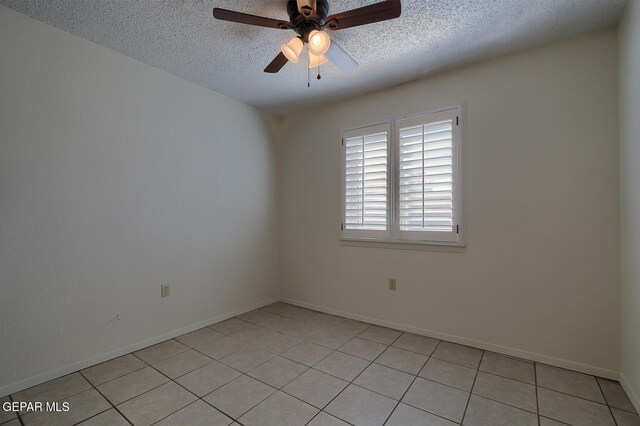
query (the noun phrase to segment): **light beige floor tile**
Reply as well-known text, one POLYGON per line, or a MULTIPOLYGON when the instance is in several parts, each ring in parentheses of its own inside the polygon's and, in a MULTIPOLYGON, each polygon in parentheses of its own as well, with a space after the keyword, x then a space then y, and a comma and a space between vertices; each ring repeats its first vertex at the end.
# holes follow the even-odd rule
POLYGON ((284 330, 292 327, 297 324, 294 320, 279 315, 277 316, 258 323, 259 327, 260 326, 271 330, 280 332, 284 330))
POLYGON ((322 408, 326 405, 349 384, 347 382, 316 370, 310 369, 287 385, 281 390, 318 408, 322 408))
POLYGON ((637 412, 619 382, 600 378, 596 379, 599 383, 607 403, 609 406, 634 413, 637 412))
POLYGON ((418 376, 425 378, 463 390, 470 393, 476 376, 477 370, 434 358, 430 358, 420 372, 418 376))
POLYGON ((537 381, 537 386, 565 393, 587 399, 598 402, 605 403, 604 398, 596 380, 595 377, 588 375, 560 368, 539 364, 536 365, 537 381))
POLYGON ((294 321, 295 323, 288 326, 281 330, 282 333, 300 340, 306 340, 310 339, 313 335, 317 334, 321 329, 319 325, 315 323, 303 321, 294 321))
POLYGON ((76 372, 27 389, 11 395, 14 401, 58 401, 64 398, 74 395, 91 388, 91 384, 83 378, 81 374, 76 372))
POLYGON ((284 352, 300 343, 299 339, 280 333, 276 333, 269 336, 260 337, 256 339, 252 342, 252 345, 269 351, 275 353, 280 353, 284 352))
POLYGON ((616 425, 607 406, 590 401, 538 387, 538 403, 540 415, 567 423, 585 426, 611 426, 616 425))
POLYGON ((392 344, 402 333, 401 331, 374 325, 370 326, 357 336, 364 339, 370 340, 387 345, 392 344))
POLYGON ((295 307, 279 315, 297 320, 304 320, 315 319, 320 314, 319 312, 299 307, 295 307))
POLYGON ((174 379, 188 373, 213 361, 212 359, 194 350, 189 350, 173 357, 161 361, 153 365, 153 367, 170 378, 174 379))
POLYGON ((281 392, 276 392, 241 417, 238 421, 246 426, 264 425, 293 426, 304 425, 312 419, 317 414, 319 410, 303 402, 281 392))
POLYGON ((255 324, 268 319, 276 317, 272 314, 259 309, 257 309, 252 311, 237 316, 235 317, 255 324))
POLYGON ((225 335, 212 329, 208 327, 205 327, 182 335, 175 338, 178 341, 183 344, 192 348, 198 347, 208 343, 215 339, 219 338, 225 335))
POLYGON ((172 339, 146 348, 136 352, 134 354, 148 364, 152 364, 179 354, 188 350, 190 348, 172 339))
POLYGON ((294 308, 295 306, 282 302, 278 302, 265 306, 261 308, 260 309, 269 313, 277 315, 280 315, 294 308))
POLYGON ((349 424, 339 419, 324 412, 320 412, 317 416, 312 419, 306 426, 349 426, 349 424))
POLYGON ((185 407, 159 422, 155 425, 162 426, 226 426, 232 423, 233 420, 201 400, 199 400, 185 407))
POLYGON ((141 395, 118 406, 118 409, 135 425, 150 425, 194 402, 198 398, 172 381, 141 395))
POLYGON ((204 397, 203 399, 226 414, 233 418, 238 418, 268 397, 277 390, 247 376, 241 376, 204 397))
POLYGON ((220 361, 237 370, 245 373, 254 368, 273 358, 276 355, 263 349, 252 348, 247 349, 242 349, 226 356, 220 359, 220 361))
POLYGON ((0 424, 3 423, 7 422, 12 419, 17 418, 17 416, 16 412, 10 411, 6 411, 2 409, 2 408, 6 402, 7 403, 11 402, 9 397, 8 396, 0 398, 0 424))
POLYGON ((539 418, 540 426, 565 426, 568 424, 560 422, 559 422, 555 420, 549 419, 545 417, 540 416, 539 418))
POLYGON ((339 351, 371 361, 377 358, 387 347, 387 346, 376 342, 356 337, 347 342, 338 349, 339 351))
POLYGON ((131 354, 129 354, 98 364, 81 371, 84 377, 95 386, 117 378, 146 367, 146 364, 136 357, 131 354))
POLYGON ((409 389, 403 398, 402 402, 456 422, 461 422, 469 396, 469 393, 444 385, 418 377, 409 389))
POLYGON ((239 350, 248 348, 247 346, 238 340, 225 336, 206 343, 204 345, 196 347, 196 350, 214 359, 218 360, 230 354, 239 350))
POLYGON ((40 411, 42 412, 32 412, 21 417, 26 426, 37 425, 45 425, 49 426, 64 425, 72 425, 87 419, 101 412, 108 410, 111 406, 107 400, 103 397, 94 389, 89 389, 73 396, 65 398, 63 402, 68 402, 69 406, 68 411, 54 412, 40 411))
POLYGON ((391 346, 429 356, 435 349, 440 341, 438 340, 410 333, 403 333, 391 346))
POLYGON ((640 426, 640 416, 632 413, 614 408, 611 409, 611 410, 616 421, 618 426, 640 426))
POLYGON ((161 385, 170 380, 157 371, 150 367, 145 368, 134 372, 98 386, 98 390, 110 401, 115 405, 117 405, 123 402, 161 385))
POLYGON ((247 374, 266 384, 279 389, 296 378, 309 368, 306 366, 279 356, 277 356, 249 371, 247 374))
POLYGON ((346 333, 344 332, 327 329, 324 329, 314 334, 307 339, 309 342, 334 349, 336 349, 344 344, 354 337, 355 334, 346 333))
POLYGON ((354 385, 349 385, 346 389, 339 394, 325 409, 326 412, 355 425, 360 425, 373 426, 382 425, 395 407, 397 402, 391 399, 368 390, 354 385))
POLYGON ((242 329, 252 324, 251 323, 237 318, 232 318, 225 320, 209 326, 209 328, 226 335, 229 335, 242 329))
POLYGON ((198 396, 201 397, 231 381, 238 377, 240 373, 225 365, 217 361, 213 361, 205 366, 191 372, 177 379, 177 382, 198 396))
POLYGON ((521 410, 507 405, 474 395, 472 395, 464 419, 463 425, 468 426, 538 426, 538 418, 536 414, 521 410))
POLYGON ((431 357, 472 368, 478 370, 483 351, 481 350, 449 342, 442 341, 433 353, 431 357))
POLYGON ((417 375, 425 364, 429 356, 397 348, 392 346, 387 348, 375 361, 375 363, 387 366, 406 372, 410 374, 417 375))
POLYGON ((368 324, 357 322, 337 322, 324 327, 323 330, 341 335, 350 336, 350 338, 355 337, 367 328, 368 324))
POLYGON ((426 412, 402 403, 400 403, 395 410, 385 425, 388 426, 455 426, 458 424, 426 412))
POLYGON ((314 368, 321 371, 350 382, 370 364, 369 361, 336 351, 331 354, 314 366, 314 368))
POLYGON ((129 426, 130 424, 115 409, 111 409, 102 413, 90 418, 83 422, 79 424, 82 426, 129 426))
POLYGON ((394 399, 399 400, 411 384, 415 376, 384 366, 376 364, 371 364, 357 377, 353 383, 360 386, 373 391, 394 399))
POLYGON ((307 342, 302 342, 283 353, 282 356, 310 367, 316 364, 331 353, 333 349, 307 342))
POLYGON ((2 424, 2 426, 21 426, 21 425, 20 421, 16 418, 17 419, 14 419, 2 424))
POLYGON ((535 375, 534 364, 531 362, 490 352, 485 352, 479 369, 483 371, 535 385, 535 375))
POLYGON ((472 393, 478 395, 509 405, 536 413, 537 409, 536 391, 535 386, 522 382, 483 372, 479 372, 474 385, 472 393))
POLYGON ((257 339, 274 336, 277 332, 253 324, 230 335, 231 338, 237 341, 251 345, 253 345, 257 339))

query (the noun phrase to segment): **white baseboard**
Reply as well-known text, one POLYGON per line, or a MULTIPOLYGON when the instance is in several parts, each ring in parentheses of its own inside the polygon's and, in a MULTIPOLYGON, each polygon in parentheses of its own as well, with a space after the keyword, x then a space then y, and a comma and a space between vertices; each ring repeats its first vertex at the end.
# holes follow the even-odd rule
POLYGON ((620 382, 631 402, 634 406, 637 412, 640 413, 640 398, 627 380, 623 373, 622 375, 621 373, 620 382))
POLYGON ((572 370, 596 376, 614 380, 620 380, 620 373, 616 371, 572 361, 495 344, 491 343, 420 328, 408 325, 352 313, 283 297, 281 301, 294 305, 327 313, 382 326, 461 344, 511 356, 517 357, 572 370))
POLYGON ((224 314, 157 336, 86 359, 43 373, 37 375, 11 384, 0 387, 0 397, 12 394, 28 388, 57 378, 109 360, 144 348, 178 336, 241 314, 267 305, 279 301, 280 297, 274 297, 249 306, 224 314))

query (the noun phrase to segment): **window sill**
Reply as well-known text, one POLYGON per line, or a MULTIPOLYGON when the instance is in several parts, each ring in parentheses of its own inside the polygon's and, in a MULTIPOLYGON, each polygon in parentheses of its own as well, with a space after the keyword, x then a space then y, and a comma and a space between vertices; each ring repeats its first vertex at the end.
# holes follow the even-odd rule
POLYGON ((462 242, 444 242, 402 241, 378 240, 370 239, 342 238, 340 240, 340 244, 344 246, 392 249, 445 252, 456 253, 462 253, 466 247, 466 243, 462 242))

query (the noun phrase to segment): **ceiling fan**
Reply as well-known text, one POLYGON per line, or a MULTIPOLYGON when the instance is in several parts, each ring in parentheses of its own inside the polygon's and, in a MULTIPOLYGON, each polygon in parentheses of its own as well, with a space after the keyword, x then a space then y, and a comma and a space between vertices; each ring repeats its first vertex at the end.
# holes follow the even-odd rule
POLYGON ((338 66, 342 71, 349 71, 358 66, 357 62, 331 39, 324 29, 337 30, 398 18, 401 13, 401 0, 388 0, 340 13, 328 16, 329 10, 328 0, 287 0, 287 7, 289 21, 278 20, 219 8, 213 8, 213 15, 216 19, 252 25, 280 29, 293 29, 298 35, 285 44, 281 45, 281 51, 276 57, 263 71, 269 73, 277 73, 287 62, 298 63, 305 43, 308 44, 309 56, 309 69, 323 64, 330 60, 338 66))

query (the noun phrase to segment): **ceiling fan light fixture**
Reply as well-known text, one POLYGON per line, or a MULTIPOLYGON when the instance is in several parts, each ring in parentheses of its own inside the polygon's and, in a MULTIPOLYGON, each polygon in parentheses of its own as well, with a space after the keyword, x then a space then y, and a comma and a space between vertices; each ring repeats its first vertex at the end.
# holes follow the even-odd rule
POLYGON ((318 56, 313 54, 314 53, 309 52, 309 69, 314 68, 324 64, 328 62, 328 59, 323 55, 318 56))
POLYGON ((330 38, 328 34, 322 31, 314 30, 309 33, 308 41, 309 47, 309 52, 317 56, 321 56, 325 54, 329 50, 331 42, 330 38))
POLYGON ((295 64, 299 63, 299 58, 303 48, 303 42, 297 37, 295 37, 286 44, 281 45, 281 50, 288 60, 295 64))

